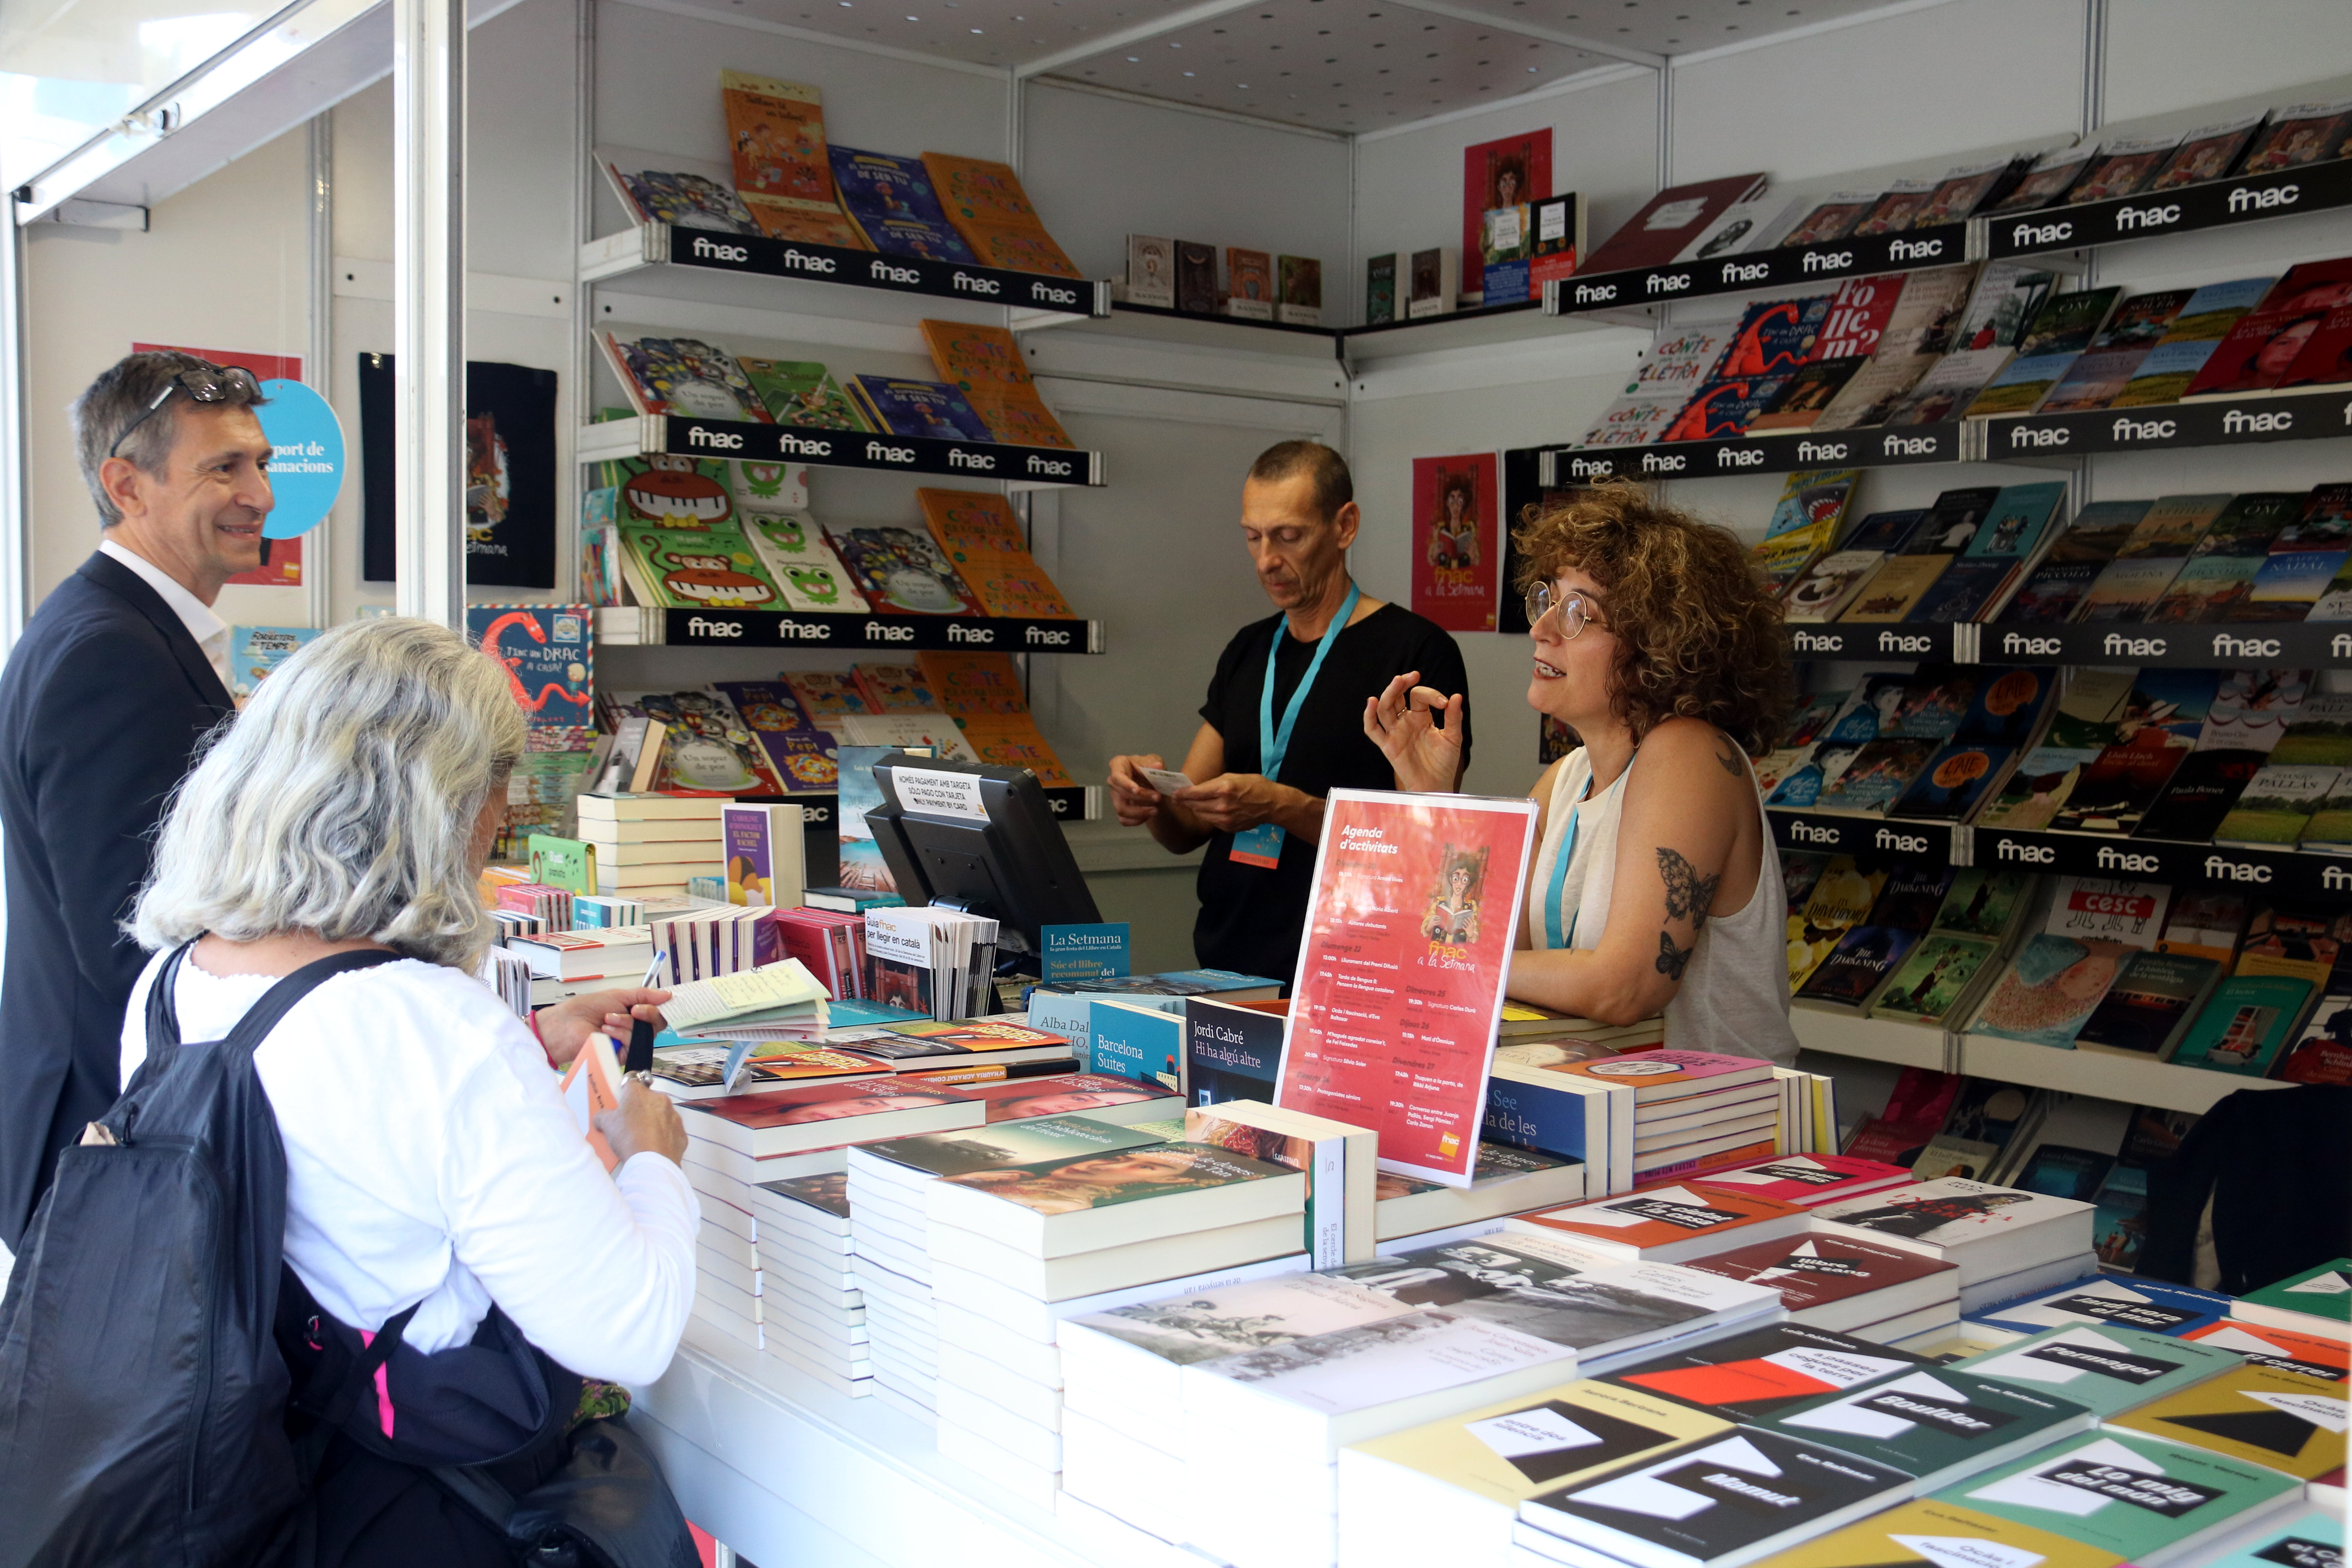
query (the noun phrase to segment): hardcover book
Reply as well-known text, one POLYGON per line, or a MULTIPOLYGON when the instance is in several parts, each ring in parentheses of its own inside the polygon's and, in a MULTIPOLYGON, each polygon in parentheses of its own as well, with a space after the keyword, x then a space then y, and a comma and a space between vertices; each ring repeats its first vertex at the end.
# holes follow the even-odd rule
POLYGON ((1176 309, 1174 242, 1171 237, 1132 235, 1128 236, 1127 300, 1131 304, 1166 310, 1176 309))
POLYGON ((822 208, 833 205, 836 193, 830 167, 818 88, 730 70, 721 71, 721 97, 737 185, 741 192, 822 208))
POLYGON ((1176 242, 1175 263, 1176 310, 1189 314, 1210 315, 1216 313, 1219 300, 1217 251, 1213 246, 1180 240, 1176 242))
POLYGON ((736 362, 767 411, 777 424, 863 432, 871 427, 822 363, 793 362, 745 356, 736 362))
POLYGON ((1600 272, 1663 265, 1672 260, 1690 240, 1735 203, 1749 198, 1765 176, 1750 174, 1673 187, 1660 192, 1593 253, 1582 270, 1600 272))
POLYGON ((725 350, 698 339, 650 337, 625 342, 609 331, 597 334, 597 340, 640 415, 678 415, 710 419, 770 424, 773 420, 740 366, 725 350))
POLYGON ((955 387, 944 383, 860 374, 852 378, 849 389, 876 427, 894 435, 953 441, 991 442, 995 438, 985 422, 955 387))
POLYGON ((857 586, 876 610, 899 613, 956 615, 976 614, 976 607, 953 568, 926 534, 903 527, 827 524, 829 541, 857 586))

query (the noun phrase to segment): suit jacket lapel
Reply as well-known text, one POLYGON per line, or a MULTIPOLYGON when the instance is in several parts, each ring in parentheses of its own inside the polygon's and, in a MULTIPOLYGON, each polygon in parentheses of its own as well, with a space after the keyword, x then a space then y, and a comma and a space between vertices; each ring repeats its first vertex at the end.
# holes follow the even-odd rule
POLYGON ((235 701, 185 626, 154 589, 136 574, 102 552, 95 552, 78 569, 78 574, 124 600, 158 628, 201 699, 223 716, 234 711, 235 701))

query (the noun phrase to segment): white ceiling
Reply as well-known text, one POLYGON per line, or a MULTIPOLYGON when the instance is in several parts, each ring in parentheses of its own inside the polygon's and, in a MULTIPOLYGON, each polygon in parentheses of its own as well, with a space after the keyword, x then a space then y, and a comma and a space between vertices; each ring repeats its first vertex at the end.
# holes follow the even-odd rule
POLYGON ((1887 0, 699 0, 703 5, 833 37, 1342 133, 1369 132, 1514 96, 1627 59, 1640 61, 1736 45, 1883 8, 1887 0))

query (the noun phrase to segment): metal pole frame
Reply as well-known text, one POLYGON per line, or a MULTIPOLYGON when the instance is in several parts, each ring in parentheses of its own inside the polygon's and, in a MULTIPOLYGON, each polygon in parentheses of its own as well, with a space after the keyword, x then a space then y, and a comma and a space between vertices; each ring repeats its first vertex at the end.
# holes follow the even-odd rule
POLYGON ((395 410, 395 604, 400 614, 438 622, 462 633, 465 626, 465 316, 466 0, 393 0, 395 410))

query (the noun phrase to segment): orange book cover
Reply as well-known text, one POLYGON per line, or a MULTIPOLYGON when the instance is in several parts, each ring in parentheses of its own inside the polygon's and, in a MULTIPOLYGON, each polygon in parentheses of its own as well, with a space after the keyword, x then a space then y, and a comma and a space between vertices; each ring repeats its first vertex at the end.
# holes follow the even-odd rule
POLYGON ((920 157, 945 212, 959 227, 968 222, 1044 232, 1044 224, 1012 168, 1004 163, 938 153, 925 153, 920 157))
POLYGON ((559 1089, 591 1148, 609 1173, 621 1163, 603 1134, 593 1125, 595 1116, 618 1107, 622 1077, 617 1057, 608 1037, 595 1034, 575 1056, 559 1083, 559 1089))
POLYGON ((1009 444, 1071 448, 1075 446, 1040 398, 1024 365, 1019 347, 1010 332, 1002 328, 925 320, 920 327, 940 378, 956 386, 987 426, 993 439, 1009 444))
POLYGON ((820 90, 814 87, 730 70, 721 71, 721 96, 738 193, 816 204, 820 207, 835 205, 836 197, 825 141, 820 90))
POLYGON ((982 264, 1006 269, 1076 279, 1083 279, 1084 275, 1049 236, 1042 230, 961 221, 956 226, 982 264))
POLYGON ((2275 1367, 2338 1383, 2346 1381, 2348 1361, 2352 1361, 2352 1347, 2344 1341, 2249 1321, 2224 1320, 2184 1334, 2183 1339, 2208 1342, 2275 1367))
POLYGON ((924 488, 916 492, 930 533, 950 558, 961 563, 966 554, 976 552, 1027 553, 1027 543, 1019 522, 1004 497, 993 493, 924 488))
POLYGON ((957 563, 959 574, 989 616, 1008 618, 1076 619, 1075 613, 1051 579, 1028 554, 976 553, 957 563))
POLYGON ((881 713, 936 713, 940 711, 934 693, 919 665, 887 664, 861 661, 852 666, 852 678, 872 710, 881 713))
POLYGON ((940 710, 959 719, 992 715, 1026 714, 1025 689, 1013 657, 1004 653, 968 651, 927 651, 917 654, 918 663, 929 680, 940 710))
POLYGON ((856 250, 871 250, 871 245, 837 205, 799 203, 751 195, 744 196, 746 207, 764 235, 790 242, 819 244, 856 250))
POLYGON ((1074 783, 1027 713, 959 718, 958 722, 966 742, 984 763, 1024 768, 1035 774, 1044 788, 1069 788, 1074 783))
POLYGON ((1521 1217, 1523 1222, 1618 1248, 1639 1251, 1721 1236, 1727 1247, 1739 1244, 1736 1234, 1761 1221, 1794 1219, 1801 1225, 1804 1210, 1793 1205, 1717 1189, 1696 1190, 1679 1184, 1521 1217))

